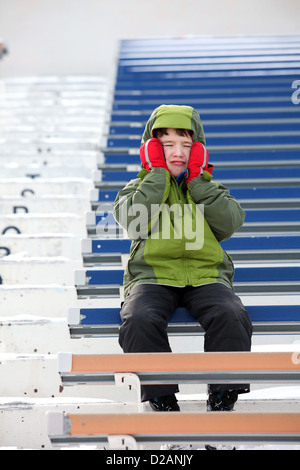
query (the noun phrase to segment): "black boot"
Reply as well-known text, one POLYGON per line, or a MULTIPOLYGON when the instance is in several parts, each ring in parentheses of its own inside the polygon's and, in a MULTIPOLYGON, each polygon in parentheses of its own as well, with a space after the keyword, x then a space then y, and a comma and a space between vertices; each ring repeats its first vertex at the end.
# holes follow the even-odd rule
POLYGON ((152 410, 157 411, 164 411, 162 412, 169 411, 180 411, 180 407, 179 406, 175 395, 168 395, 166 396, 158 397, 149 400, 149 403, 152 409, 152 410))
POLYGON ((234 407, 234 405, 236 402, 238 398, 238 393, 235 389, 231 391, 225 391, 215 392, 210 394, 207 403, 207 411, 233 411, 234 407))

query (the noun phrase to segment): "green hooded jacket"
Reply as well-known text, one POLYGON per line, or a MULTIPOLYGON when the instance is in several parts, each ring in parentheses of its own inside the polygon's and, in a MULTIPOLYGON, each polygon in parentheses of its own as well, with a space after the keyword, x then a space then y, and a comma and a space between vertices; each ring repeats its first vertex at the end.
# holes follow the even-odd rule
MULTIPOLYGON (((234 269, 230 256, 222 249, 219 242, 227 239, 243 224, 245 213, 226 187, 213 181, 207 172, 191 180, 187 187, 184 177, 180 183, 166 169, 153 167, 150 172, 143 168, 137 178, 129 182, 118 194, 114 206, 114 217, 125 230, 132 241, 130 255, 124 275, 124 296, 128 295, 134 285, 148 283, 180 287, 191 286, 199 286, 210 283, 220 282, 232 288, 234 269)), ((199 114, 192 108, 187 106, 163 105, 154 111, 146 125, 141 144, 153 137, 152 130, 159 128, 193 129, 193 141, 199 141, 205 145, 205 137, 199 114)))

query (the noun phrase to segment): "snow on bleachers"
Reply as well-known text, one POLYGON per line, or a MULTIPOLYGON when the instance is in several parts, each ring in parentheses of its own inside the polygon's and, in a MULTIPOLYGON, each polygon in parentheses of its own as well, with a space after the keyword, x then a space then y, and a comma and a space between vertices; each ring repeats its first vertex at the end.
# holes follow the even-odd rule
MULTIPOLYGON (((81 239, 86 236, 85 213, 90 210, 89 190, 93 187, 92 173, 96 166, 98 149, 105 121, 108 92, 107 82, 103 77, 84 76, 54 77, 27 77, 2 80, 5 87, 5 99, 0 111, 0 152, 1 164, 0 187, 0 333, 0 405, 1 417, 0 447, 49 448, 49 442, 42 428, 45 412, 49 409, 62 409, 69 404, 72 409, 78 408, 60 386, 56 370, 56 356, 58 351, 64 349, 95 351, 95 343, 88 340, 76 344, 70 340, 66 319, 68 307, 78 303, 74 282, 74 269, 82 268, 81 239), (30 436, 25 432, 22 415, 25 409, 25 421, 30 419, 30 436)), ((98 399, 82 399, 76 397, 76 401, 88 407, 98 399)))

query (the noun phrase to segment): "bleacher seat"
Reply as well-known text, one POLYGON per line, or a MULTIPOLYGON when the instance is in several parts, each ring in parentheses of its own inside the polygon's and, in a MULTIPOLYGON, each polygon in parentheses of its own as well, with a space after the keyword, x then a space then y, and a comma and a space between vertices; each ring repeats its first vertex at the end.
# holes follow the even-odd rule
MULTIPOLYGON (((67 414, 53 412, 48 414, 48 434, 54 446, 78 445, 80 443, 100 445, 111 450, 136 450, 145 448, 145 444, 152 445, 163 443, 179 444, 185 443, 190 451, 193 444, 207 444, 207 442, 218 444, 231 443, 248 444, 247 449, 249 449, 249 443, 267 443, 279 446, 287 442, 297 444, 299 440, 300 413, 216 413, 212 414, 204 413, 175 413, 115 414, 67 414)), ((164 454, 160 453, 160 457, 153 453, 150 461, 157 463, 159 458, 163 461, 164 454)), ((185 450, 184 456, 191 455, 185 450)), ((148 461, 145 453, 143 461, 148 461)), ((173 450, 181 447, 174 446, 173 450)), ((216 450, 217 446, 210 448, 216 450)))

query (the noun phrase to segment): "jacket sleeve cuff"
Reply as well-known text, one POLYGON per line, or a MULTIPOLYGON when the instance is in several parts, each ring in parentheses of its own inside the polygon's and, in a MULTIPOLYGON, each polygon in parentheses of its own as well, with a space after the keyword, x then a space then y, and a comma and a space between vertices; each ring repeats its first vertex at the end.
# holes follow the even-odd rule
POLYGON ((188 187, 192 193, 195 189, 197 192, 199 191, 204 193, 207 188, 211 186, 211 179, 212 179, 211 175, 208 174, 208 177, 204 176, 199 176, 194 178, 188 183, 188 187))

